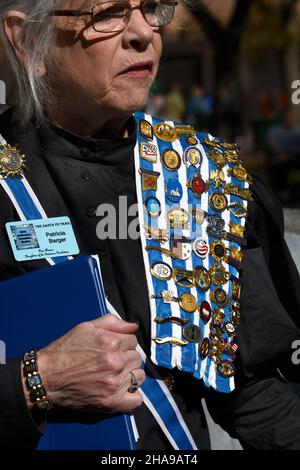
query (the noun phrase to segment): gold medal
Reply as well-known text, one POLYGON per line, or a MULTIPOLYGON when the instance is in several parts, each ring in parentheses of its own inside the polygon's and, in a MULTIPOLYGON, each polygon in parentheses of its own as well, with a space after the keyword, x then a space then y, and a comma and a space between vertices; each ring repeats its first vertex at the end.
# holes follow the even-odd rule
POLYGON ((198 140, 194 137, 192 136, 188 136, 187 139, 186 138, 188 144, 194 146, 198 144, 198 140))
POLYGON ((235 369, 234 365, 229 362, 225 361, 226 362, 221 362, 221 363, 217 365, 217 373, 221 376, 227 378, 228 378, 232 377, 235 373, 235 369))
POLYGON ((215 265, 213 265, 209 270, 210 275, 213 283, 221 286, 227 283, 229 279, 229 272, 228 274, 223 266, 215 265))
POLYGON ((213 258, 216 261, 221 262, 226 261, 227 258, 226 253, 226 248, 224 243, 220 241, 215 241, 210 244, 210 254, 213 258))
POLYGON ((232 176, 239 180, 240 181, 245 181, 249 183, 252 183, 252 178, 247 172, 245 168, 241 165, 237 165, 232 168, 230 168, 227 172, 228 176, 232 176))
POLYGON ((241 295, 241 285, 239 281, 233 280, 232 285, 232 298, 235 300, 239 300, 241 295))
POLYGON ((223 321, 225 317, 224 311, 220 309, 216 309, 215 308, 213 317, 214 319, 214 323, 220 326, 223 324, 223 321))
POLYGON ((178 139, 178 135, 174 127, 166 123, 158 123, 153 126, 153 131, 155 136, 159 139, 168 142, 173 142, 178 139))
POLYGON ((207 357, 209 352, 210 342, 208 338, 204 338, 202 342, 199 346, 199 354, 202 360, 203 360, 207 357))
POLYGON ((168 221, 171 228, 179 228, 183 229, 188 227, 187 226, 189 220, 189 216, 188 212, 181 208, 176 208, 178 209, 172 209, 168 211, 166 216, 167 220, 168 221))
POLYGON ((176 151, 172 149, 168 149, 163 152, 161 159, 163 166, 170 171, 175 171, 179 169, 181 165, 181 160, 180 156, 177 151, 176 151))
POLYGON ((140 131, 141 134, 145 137, 152 140, 153 138, 153 130, 152 126, 149 122, 145 120, 141 120, 139 123, 140 131))
POLYGON ((191 324, 185 326, 182 333, 184 338, 190 343, 199 343, 202 339, 203 336, 201 331, 199 327, 196 325, 191 324))
POLYGON ((195 298, 192 294, 188 293, 183 293, 179 298, 179 304, 182 309, 186 312, 188 313, 192 313, 196 311, 197 307, 197 302, 195 298))
POLYGON ((229 225, 231 229, 231 233, 236 236, 242 238, 244 238, 245 231, 245 227, 242 226, 233 222, 229 222, 229 225))
POLYGON ((220 150, 210 150, 208 154, 208 156, 215 164, 219 169, 221 169, 227 164, 227 160, 224 155, 220 150))
POLYGON ((220 212, 224 211, 227 207, 228 206, 228 202, 227 198, 224 194, 219 192, 214 192, 209 198, 209 203, 210 205, 215 211, 220 212))
POLYGON ((238 154, 237 150, 225 150, 224 155, 225 159, 226 157, 227 162, 232 163, 239 163, 241 162, 239 158, 239 154, 238 154))
POLYGON ((245 189, 241 188, 230 183, 231 184, 224 184, 223 187, 225 193, 230 195, 234 195, 239 197, 248 201, 253 201, 251 190, 247 188, 245 189))
POLYGON ((16 147, 13 147, 7 144, 3 144, 5 145, 0 145, 0 173, 2 178, 5 179, 9 177, 15 177, 22 178, 25 170, 26 170, 26 159, 16 147))

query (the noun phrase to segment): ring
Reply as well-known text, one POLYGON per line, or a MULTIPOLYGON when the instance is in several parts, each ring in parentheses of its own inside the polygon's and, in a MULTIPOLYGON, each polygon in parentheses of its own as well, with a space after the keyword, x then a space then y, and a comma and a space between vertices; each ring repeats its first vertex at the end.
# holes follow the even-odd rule
POLYGON ((129 394, 130 393, 133 393, 137 391, 138 389, 138 383, 136 378, 133 372, 130 372, 131 376, 131 383, 128 389, 129 394))

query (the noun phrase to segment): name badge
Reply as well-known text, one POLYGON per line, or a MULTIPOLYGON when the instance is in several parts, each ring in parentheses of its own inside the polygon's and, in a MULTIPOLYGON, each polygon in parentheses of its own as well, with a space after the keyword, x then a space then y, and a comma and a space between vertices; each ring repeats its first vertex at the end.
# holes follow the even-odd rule
POLYGON ((79 253, 79 249, 69 217, 57 217, 55 218, 41 219, 7 223, 6 228, 15 259, 18 261, 26 261, 64 256, 71 256, 79 253))

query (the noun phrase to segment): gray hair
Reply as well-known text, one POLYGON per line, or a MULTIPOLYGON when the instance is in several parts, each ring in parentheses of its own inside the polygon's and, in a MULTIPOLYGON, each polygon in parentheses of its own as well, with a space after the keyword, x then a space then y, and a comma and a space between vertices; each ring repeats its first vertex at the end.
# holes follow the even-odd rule
POLYGON ((50 102, 50 92, 48 84, 47 77, 41 77, 36 73, 38 66, 42 63, 49 65, 51 61, 51 50, 55 34, 54 19, 48 14, 66 1, 62 0, 0 0, 0 40, 2 44, 7 61, 17 85, 16 96, 15 119, 19 125, 25 126, 34 118, 39 125, 45 122, 45 110, 48 106, 50 102), (21 29, 21 45, 23 54, 26 56, 26 66, 20 63, 13 50, 4 32, 4 20, 6 13, 10 10, 15 10, 23 12, 27 17, 21 29))

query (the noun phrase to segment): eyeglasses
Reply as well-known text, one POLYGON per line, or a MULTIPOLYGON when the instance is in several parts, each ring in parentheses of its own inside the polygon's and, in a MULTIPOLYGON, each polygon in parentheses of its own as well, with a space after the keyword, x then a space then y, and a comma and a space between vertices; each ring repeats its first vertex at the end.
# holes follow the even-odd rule
POLYGON ((160 27, 165 26, 171 22, 174 16, 175 7, 179 3, 175 0, 146 0, 139 5, 141 6, 132 7, 131 4, 126 1, 118 0, 112 0, 98 4, 88 11, 70 10, 54 10, 50 16, 71 16, 75 17, 90 16, 93 28, 96 32, 107 33, 121 32, 125 29, 129 22, 133 10, 140 9, 141 12, 146 22, 152 27, 160 27))

